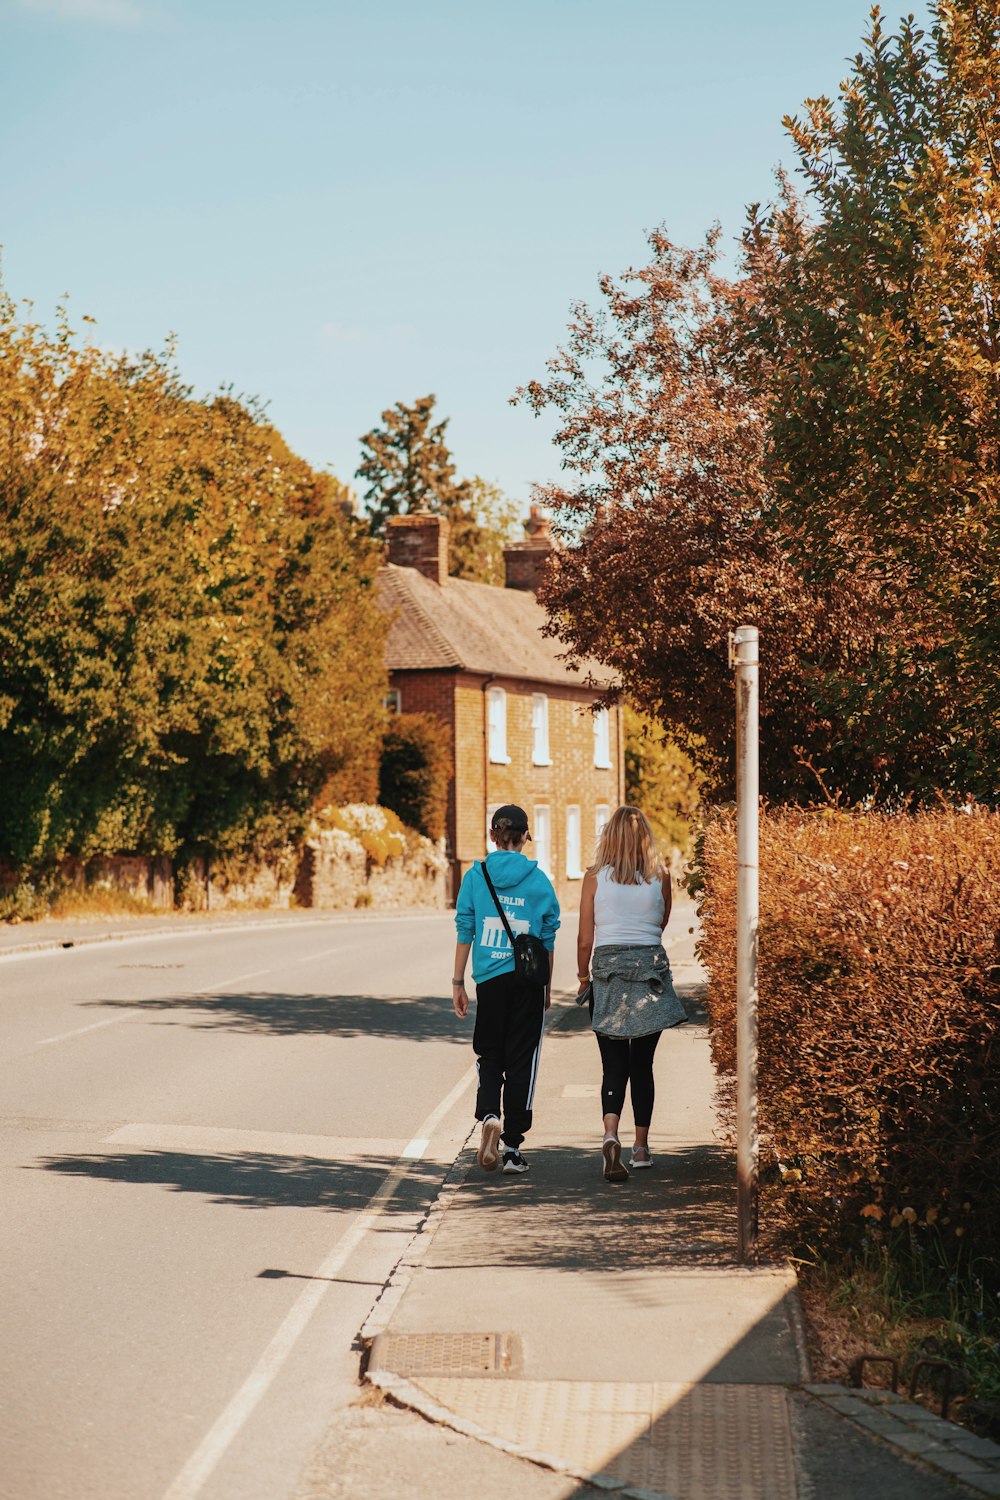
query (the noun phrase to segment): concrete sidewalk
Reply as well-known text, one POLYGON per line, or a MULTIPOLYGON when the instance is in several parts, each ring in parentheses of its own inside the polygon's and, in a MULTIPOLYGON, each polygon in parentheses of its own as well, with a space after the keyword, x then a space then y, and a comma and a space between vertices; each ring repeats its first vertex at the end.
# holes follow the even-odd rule
POLYGON ((663 1037, 657 1056, 658 1099, 651 1136, 655 1165, 618 1187, 604 1183, 600 1153, 599 1057, 586 1014, 571 1004, 553 1008, 544 1044, 526 1177, 482 1173, 474 1163, 474 1133, 433 1216, 363 1331, 372 1343, 367 1381, 443 1427, 567 1476, 566 1496, 602 1490, 680 1500, 847 1500, 874 1493, 881 1500, 938 1500, 969 1491, 953 1475, 957 1466, 980 1493, 1000 1493, 1000 1479, 987 1455, 955 1457, 951 1438, 979 1441, 903 1401, 885 1409, 840 1388, 812 1387, 794 1276, 785 1266, 746 1269, 735 1264, 734 1163, 716 1123, 707 1027, 698 1003, 700 974, 689 946, 673 946, 674 975, 692 1021, 663 1037), (935 1472, 907 1454, 951 1455, 935 1472), (896 1438, 865 1417, 895 1422, 896 1438))

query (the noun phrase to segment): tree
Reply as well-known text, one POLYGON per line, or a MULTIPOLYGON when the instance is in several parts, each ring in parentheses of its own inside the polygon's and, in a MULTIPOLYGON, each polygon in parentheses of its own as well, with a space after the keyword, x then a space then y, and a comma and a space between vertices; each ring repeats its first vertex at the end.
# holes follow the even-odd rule
POLYGON ((465 510, 451 519, 449 570, 453 576, 502 587, 505 582, 503 549, 519 535, 519 508, 499 487, 475 475, 468 483, 468 499, 465 510))
POLYGON ((470 496, 467 481, 455 481, 455 466, 445 439, 448 418, 433 422, 436 397, 432 394, 417 399, 411 407, 402 402, 382 412, 382 425, 362 437, 363 455, 356 474, 369 485, 363 497, 369 516, 372 536, 383 538, 388 518, 417 511, 429 511, 450 517, 465 510, 470 496))
POLYGON ((401 402, 382 413, 382 427, 373 429, 362 440, 364 453, 356 475, 369 484, 364 496, 372 536, 384 539, 386 523, 393 516, 424 510, 444 516, 449 521, 449 575, 480 582, 503 583, 502 548, 510 538, 516 519, 516 509, 499 488, 480 478, 456 480, 456 468, 444 437, 449 419, 433 422, 435 395, 428 395, 409 406, 401 402))
POLYGON ((752 212, 745 237, 745 268, 753 289, 746 347, 749 373, 765 401, 772 514, 784 528, 794 560, 809 584, 855 580, 879 598, 879 617, 863 658, 839 664, 819 687, 824 710, 840 725, 840 757, 851 745, 862 746, 871 768, 868 791, 876 797, 947 789, 994 797, 1000 744, 998 648, 1000 644, 1000 509, 997 502, 1000 453, 1000 126, 1000 19, 995 6, 959 0, 936 7, 929 36, 907 20, 888 37, 877 11, 836 107, 826 98, 807 101, 805 118, 786 119, 805 184, 805 206, 786 183, 775 208, 752 212))
POLYGON ((756 620, 767 633, 762 714, 767 743, 766 792, 780 798, 802 794, 811 779, 797 747, 811 760, 829 743, 829 727, 818 718, 809 695, 809 651, 838 628, 847 601, 809 591, 786 561, 778 533, 761 523, 766 497, 764 454, 766 434, 758 401, 743 377, 732 345, 742 290, 716 273, 717 233, 698 251, 680 249, 659 229, 650 235, 651 262, 618 282, 604 276, 602 310, 576 305, 567 344, 550 363, 547 382, 533 382, 514 398, 560 414, 556 438, 572 481, 540 489, 562 543, 549 564, 539 596, 550 612, 550 630, 567 642, 572 659, 596 658, 615 670, 636 707, 671 730, 717 795, 731 787, 733 736, 732 684, 726 661, 726 632, 741 619, 756 620))
POLYGON ((12 302, 0 294, 0 757, 6 794, 0 803, 0 856, 24 868, 63 858, 124 851, 171 853, 185 842, 238 851, 294 837, 313 798, 338 777, 362 793, 373 790, 382 726, 384 620, 373 597, 378 548, 344 515, 335 481, 308 469, 252 411, 228 395, 197 401, 179 380, 170 354, 120 360, 76 339, 63 319, 54 336, 18 319, 12 302))
POLYGON ((562 416, 557 438, 571 479, 544 491, 564 541, 542 591, 553 625, 579 659, 589 654, 616 668, 639 708, 674 726, 718 795, 730 789, 732 705, 724 636, 742 618, 761 625, 764 791, 779 800, 814 797, 818 783, 851 799, 895 803, 951 790, 995 799, 1000 723, 997 715, 1000 403, 998 96, 1000 37, 995 8, 964 1, 939 7, 929 41, 909 22, 889 40, 877 15, 836 108, 826 99, 809 103, 807 122, 787 121, 807 182, 803 201, 783 179, 777 206, 750 213, 739 274, 730 282, 716 273, 714 234, 702 252, 682 251, 657 230, 648 266, 602 283, 603 311, 576 307, 567 345, 519 398, 562 416))
POLYGON ((692 833, 700 802, 700 782, 690 759, 674 742, 667 730, 626 703, 623 707, 624 735, 625 785, 627 802, 642 809, 649 820, 657 838, 668 851, 690 852, 692 833))

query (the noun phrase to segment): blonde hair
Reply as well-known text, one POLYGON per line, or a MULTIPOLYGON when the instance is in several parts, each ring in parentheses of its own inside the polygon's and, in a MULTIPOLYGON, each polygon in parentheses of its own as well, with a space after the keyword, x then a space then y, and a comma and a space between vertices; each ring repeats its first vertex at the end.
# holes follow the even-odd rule
POLYGON ((595 857, 595 869, 610 867, 612 880, 619 884, 632 885, 662 877, 664 865, 651 825, 642 810, 629 805, 623 805, 616 809, 602 830, 597 842, 595 857))

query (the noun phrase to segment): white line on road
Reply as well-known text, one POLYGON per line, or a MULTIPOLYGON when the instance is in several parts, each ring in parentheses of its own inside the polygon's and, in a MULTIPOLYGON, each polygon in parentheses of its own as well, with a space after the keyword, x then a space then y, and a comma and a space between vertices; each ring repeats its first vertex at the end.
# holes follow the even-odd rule
POLYGON ((44 1046, 56 1043, 73 1037, 121 1023, 142 1013, 137 1010, 129 1010, 118 1014, 113 1017, 46 1038, 36 1043, 37 1046, 44 1046))
POLYGON ((424 1138, 416 1137, 403 1148, 402 1157, 406 1159, 418 1160, 422 1158, 430 1143, 428 1138, 424 1138))
MULTIPOLYGON (((129 1009, 109 1019, 80 1027, 40 1040, 35 1046, 45 1046, 69 1039, 96 1030, 125 1022, 143 1014, 142 1009, 129 1009)), ((185 990, 180 999, 218 993, 235 985, 275 972, 276 966, 271 966, 253 971, 194 990, 185 990)), ((342 945, 287 961, 278 966, 282 970, 305 963, 316 961, 343 952, 342 945)))
MULTIPOLYGON (((405 1154, 390 1171, 386 1179, 314 1274, 316 1278, 303 1289, 252 1370, 165 1493, 162 1500, 195 1500, 218 1464, 276 1378, 327 1292, 330 1284, 366 1234, 373 1227, 407 1173, 405 1154)), ((471 1067, 424 1121, 411 1146, 430 1139, 437 1124, 454 1107, 476 1077, 476 1067, 471 1067)))

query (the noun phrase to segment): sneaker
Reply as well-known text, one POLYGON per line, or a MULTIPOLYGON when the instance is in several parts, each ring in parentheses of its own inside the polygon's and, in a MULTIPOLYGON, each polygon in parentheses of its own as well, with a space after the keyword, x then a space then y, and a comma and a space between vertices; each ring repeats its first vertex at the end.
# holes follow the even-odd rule
POLYGON ((501 1133, 501 1122, 495 1115, 486 1117, 482 1124, 481 1138, 477 1153, 477 1163, 485 1171, 495 1171, 499 1161, 499 1144, 501 1133))
POLYGON ((652 1166, 652 1161, 650 1153, 647 1147, 634 1146, 632 1151, 629 1163, 630 1170, 639 1170, 650 1169, 652 1166))
POLYGON ((503 1174, 522 1174, 529 1170, 528 1162, 519 1150, 511 1148, 506 1148, 503 1153, 503 1174))
POLYGON ((602 1152, 604 1160, 604 1174, 605 1180, 611 1183, 621 1183, 627 1181, 629 1177, 629 1172, 621 1159, 621 1144, 615 1137, 604 1140, 602 1147, 602 1152))

